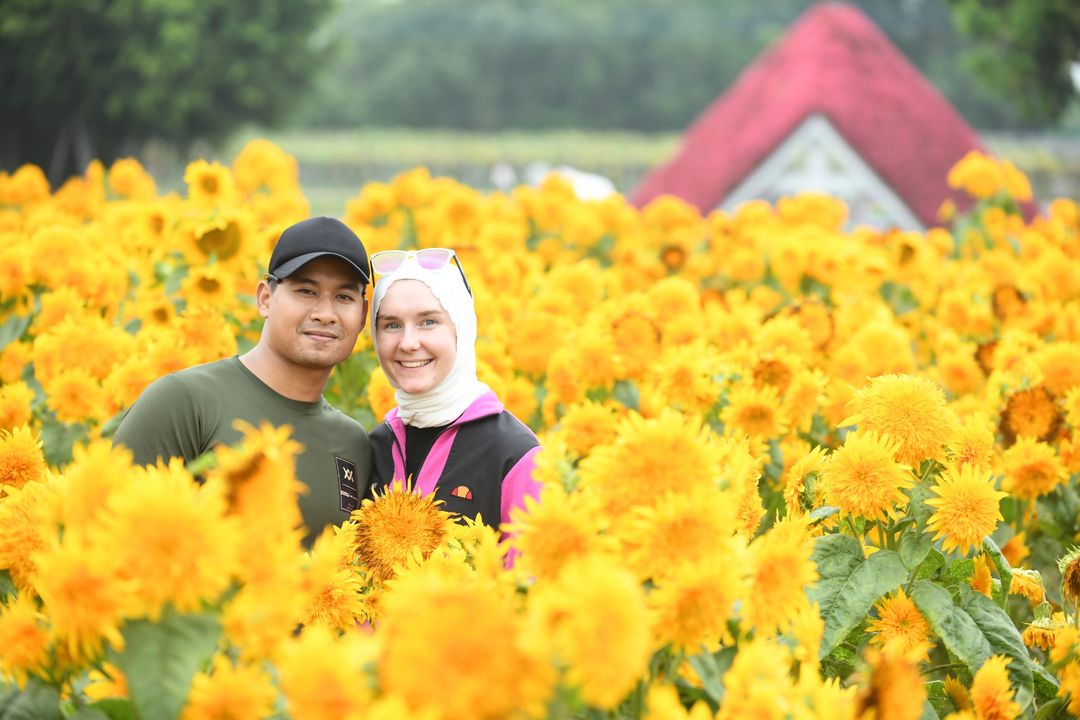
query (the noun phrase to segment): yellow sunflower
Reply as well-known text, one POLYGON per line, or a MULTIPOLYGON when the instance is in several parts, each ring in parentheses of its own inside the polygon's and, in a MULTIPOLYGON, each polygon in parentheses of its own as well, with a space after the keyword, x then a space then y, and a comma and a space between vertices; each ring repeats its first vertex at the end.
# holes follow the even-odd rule
POLYGON ((819 445, 795 462, 784 474, 784 496, 788 514, 794 516, 802 515, 819 506, 823 498, 823 489, 819 481, 827 458, 827 451, 819 445))
POLYGON ((30 482, 43 480, 46 468, 41 439, 25 425, 8 431, 0 429, 0 497, 5 488, 19 488, 30 482))
POLYGON ((570 685, 578 687, 585 702, 601 709, 614 709, 648 671, 648 662, 651 652, 649 613, 643 589, 631 573, 605 558, 593 554, 567 566, 556 582, 537 586, 529 596, 530 623, 533 633, 539 635, 541 645, 548 644, 566 670, 570 685))
POLYGON ((14 678, 19 688, 25 688, 28 675, 41 675, 45 670, 49 660, 48 645, 48 634, 44 619, 31 596, 26 594, 20 594, 9 598, 0 604, 0 646, 5 650, 0 656, 0 675, 14 678))
POLYGON ((825 503, 839 508, 844 513, 881 521, 894 512, 897 505, 906 504, 907 500, 903 490, 915 485, 909 466, 898 463, 895 459, 901 444, 886 435, 879 435, 873 431, 859 431, 849 432, 842 445, 830 455, 821 472, 825 487, 825 503))
POLYGON ((11 430, 19 426, 27 425, 32 420, 32 405, 35 398, 34 392, 25 382, 19 381, 0 385, 0 429, 11 430))
POLYGON ((0 569, 8 571, 16 588, 27 590, 32 587, 32 581, 37 571, 35 559, 37 552, 44 549, 56 532, 55 504, 57 497, 54 486, 32 481, 20 489, 10 491, 0 504, 0 569))
POLYGON ((984 414, 976 412, 964 417, 956 434, 951 441, 947 444, 949 456, 953 465, 960 467, 969 465, 979 469, 989 469, 992 465, 995 447, 994 430, 992 424, 984 414))
POLYGON ((188 699, 179 720, 220 720, 225 717, 234 720, 258 720, 272 715, 276 704, 277 694, 272 681, 265 671, 254 665, 242 664, 235 665, 226 657, 219 654, 214 657, 211 672, 199 672, 193 679, 188 699))
POLYGON ((298 720, 320 720, 324 718, 343 718, 362 717, 372 700, 372 691, 364 670, 377 657, 377 642, 373 637, 362 633, 347 633, 339 637, 327 628, 319 625, 303 629, 302 635, 287 640, 277 664, 280 684, 289 716, 298 720))
POLYGON ((969 464, 958 468, 951 466, 945 469, 931 489, 938 497, 925 500, 926 504, 935 509, 927 525, 927 530, 936 533, 934 540, 942 540, 943 549, 947 552, 956 550, 964 554, 981 545, 984 537, 988 536, 1002 519, 999 504, 1009 494, 995 489, 992 471, 978 469, 969 464))
POLYGON ((805 588, 818 580, 818 572, 811 556, 813 546, 803 518, 784 518, 750 544, 750 585, 747 599, 741 614, 761 633, 779 632, 795 617, 802 604, 806 602, 805 588))
POLYGON ((860 718, 870 717, 913 720, 921 717, 926 697, 926 689, 919 671, 918 662, 908 655, 871 648, 866 653, 866 659, 869 664, 869 672, 862 676, 856 701, 855 717, 860 718))
POLYGON ((724 676, 725 691, 717 717, 720 720, 740 720, 744 718, 783 718, 794 712, 795 699, 790 670, 790 661, 787 650, 776 642, 759 636, 746 643, 741 643, 730 668, 724 676))
POLYGON ((380 581, 393 577, 395 565, 404 564, 415 547, 425 559, 449 536, 452 514, 438 509, 442 501, 436 501, 433 494, 425 496, 415 492, 403 482, 395 481, 381 493, 376 490, 374 499, 364 499, 360 508, 353 512, 351 518, 358 525, 355 538, 356 551, 361 565, 371 578, 380 581))
POLYGON ((229 169, 216 162, 209 163, 202 159, 191 162, 185 169, 184 178, 188 191, 188 198, 199 205, 210 206, 220 206, 231 202, 235 197, 235 186, 229 169))
POLYGON ((634 507, 652 505, 669 490, 684 491, 695 485, 716 485, 722 476, 724 453, 714 433, 697 418, 684 416, 667 408, 658 417, 646 419, 633 412, 619 423, 617 437, 613 443, 597 447, 579 465, 580 488, 598 494, 605 512, 615 521, 623 517, 634 507))
POLYGON ((1001 414, 999 427, 1004 447, 1009 447, 1021 436, 1038 440, 1050 441, 1060 426, 1063 417, 1060 409, 1047 389, 1042 384, 1034 387, 1014 392, 1009 397, 1001 414))
POLYGON ((378 633, 383 646, 378 667, 381 688, 388 694, 401 696, 412 709, 433 708, 444 718, 494 718, 509 715, 512 710, 546 698, 530 698, 530 675, 540 667, 520 642, 520 621, 512 594, 503 591, 494 582, 480 578, 469 581, 423 570, 394 579, 383 596, 378 633))
POLYGON ((618 418, 615 407, 608 403, 600 403, 588 400, 568 406, 559 423, 569 450, 580 456, 585 456, 597 446, 609 443, 615 439, 618 425, 618 418))
POLYGON ((1014 699, 1016 692, 1012 687, 1007 668, 1010 658, 1000 655, 993 655, 976 671, 970 690, 973 709, 980 720, 1012 720, 1020 715, 1021 709, 1014 699))
POLYGON ((1080 386, 1080 344, 1072 342, 1055 342, 1047 346, 1038 353, 1037 360, 1043 372, 1045 386, 1051 395, 1058 397, 1063 397, 1071 390, 1080 386))
POLYGON ((669 492, 659 497, 653 505, 636 508, 633 515, 618 531, 626 549, 628 567, 634 570, 642 580, 662 578, 682 562, 695 563, 714 557, 722 556, 734 558, 738 555, 741 542, 733 539, 737 528, 732 495, 713 486, 696 486, 681 492, 669 492))
POLYGON ((1012 567, 1012 580, 1010 586, 1010 594, 1017 595, 1027 598, 1032 607, 1038 606, 1045 598, 1045 591, 1041 574, 1036 570, 1017 567, 1012 567))
POLYGON ((872 634, 870 642, 881 647, 887 652, 895 650, 905 653, 921 648, 928 648, 927 642, 931 632, 928 622, 901 588, 891 595, 882 598, 873 606, 878 617, 871 621, 866 629, 872 634))
POLYGON ((302 589, 307 599, 307 605, 300 621, 306 626, 322 624, 334 631, 345 631, 355 626, 364 616, 361 592, 363 584, 353 563, 355 557, 354 544, 355 525, 347 521, 340 527, 328 527, 317 538, 311 552, 307 553, 302 584, 302 589))
POLYGON ((1033 499, 1050 492, 1067 479, 1064 466, 1052 446, 1036 439, 1020 436, 1014 445, 1004 452, 1003 459, 1005 470, 1003 489, 1016 497, 1023 499, 1033 499))
POLYGON ((730 393, 727 405, 721 410, 720 419, 724 424, 726 433, 739 435, 745 434, 766 440, 782 436, 787 430, 786 420, 782 415, 782 410, 777 390, 771 386, 756 387, 749 384, 735 387, 730 393))
POLYGON ((699 561, 679 563, 673 571, 665 573, 664 577, 648 595, 648 603, 654 612, 653 633, 659 646, 670 644, 676 649, 692 655, 703 647, 715 649, 721 640, 727 636, 726 622, 732 616, 735 603, 744 598, 747 586, 745 577, 739 571, 738 564, 729 557, 714 556, 699 561))
POLYGON ((885 375, 873 378, 868 386, 856 391, 849 405, 854 411, 853 415, 840 423, 841 426, 857 424, 861 431, 871 431, 888 435, 898 443, 897 461, 915 467, 924 459, 940 459, 944 457, 943 447, 954 437, 959 425, 957 418, 947 407, 944 394, 937 385, 923 378, 905 375, 885 375))
POLYGON ((181 612, 192 612, 200 608, 203 601, 213 602, 227 588, 239 562, 237 551, 240 529, 235 520, 224 517, 227 506, 219 486, 198 486, 177 458, 168 465, 136 469, 136 478, 119 494, 110 497, 100 527, 93 529, 92 536, 99 547, 119 564, 121 576, 131 580, 134 586, 131 592, 151 619, 156 619, 166 602, 181 612))
POLYGON ((523 508, 512 510, 512 524, 504 529, 511 535, 513 544, 519 553, 516 565, 540 580, 553 580, 566 564, 576 559, 595 553, 604 553, 614 549, 611 536, 604 534, 605 518, 595 506, 595 499, 583 493, 566 493, 560 486, 547 485, 542 488, 539 500, 527 496, 523 508))

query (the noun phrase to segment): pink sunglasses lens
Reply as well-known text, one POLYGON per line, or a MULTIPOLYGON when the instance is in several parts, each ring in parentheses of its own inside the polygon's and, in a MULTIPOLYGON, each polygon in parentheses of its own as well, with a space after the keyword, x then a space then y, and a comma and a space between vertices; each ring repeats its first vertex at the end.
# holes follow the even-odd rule
POLYGON ((442 249, 426 249, 417 253, 416 258, 418 263, 423 269, 430 270, 438 269, 446 265, 452 255, 449 251, 442 249))

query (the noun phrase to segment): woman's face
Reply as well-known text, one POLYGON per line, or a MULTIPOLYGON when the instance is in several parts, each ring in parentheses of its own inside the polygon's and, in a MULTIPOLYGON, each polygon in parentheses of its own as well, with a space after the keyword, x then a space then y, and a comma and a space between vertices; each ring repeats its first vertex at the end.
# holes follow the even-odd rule
POLYGON ((390 286, 380 304, 375 328, 379 361, 384 372, 395 386, 410 394, 423 394, 437 387, 450 373, 456 358, 456 330, 449 315, 427 285, 417 280, 398 280, 390 286))

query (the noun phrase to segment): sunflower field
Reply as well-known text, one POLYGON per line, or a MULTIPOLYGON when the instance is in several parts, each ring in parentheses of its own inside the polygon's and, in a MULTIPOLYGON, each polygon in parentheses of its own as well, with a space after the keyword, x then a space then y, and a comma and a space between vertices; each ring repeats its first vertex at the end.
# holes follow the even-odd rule
MULTIPOLYGON (((831 197, 808 194, 706 215, 670 196, 637 210, 620 197, 582 203, 562 180, 488 195, 420 169, 360 189, 341 215, 372 251, 400 247, 455 247, 477 300, 479 376, 540 436, 540 498, 515 514, 506 536, 398 487, 380 496, 303 550, 289 428, 246 427, 244 441, 197 464, 138 467, 109 441, 119 417, 151 380, 174 370, 247 350, 259 337, 252 293, 279 232, 309 213, 295 160, 267 141, 246 145, 229 166, 197 160, 185 170, 186 193, 162 195, 138 161, 97 164, 53 193, 36 166, 0 175, 0 718, 158 719, 263 718, 831 718, 989 719, 1080 715, 1080 280, 1080 206, 1063 198, 1029 221, 1021 211, 1032 190, 1011 164, 973 153, 948 178, 973 204, 925 233, 846 229, 846 207, 831 197)), ((371 428, 395 402, 365 335, 326 389, 331 402, 371 428)))

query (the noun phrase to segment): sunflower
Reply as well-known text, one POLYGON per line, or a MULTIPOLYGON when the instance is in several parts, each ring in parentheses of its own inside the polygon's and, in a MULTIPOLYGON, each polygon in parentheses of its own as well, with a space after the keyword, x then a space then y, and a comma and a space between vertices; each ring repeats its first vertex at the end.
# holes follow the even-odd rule
POLYGON ((1001 655, 994 655, 985 661, 975 674, 970 691, 973 709, 980 720, 1012 720, 1020 715, 1021 711, 1019 704, 1014 701, 1016 691, 1012 688, 1007 669, 1010 659, 1001 655))
POLYGON ((346 631, 364 618, 361 592, 363 584, 352 562, 355 557, 354 546, 354 525, 348 521, 341 527, 327 527, 315 541, 312 551, 307 553, 302 585, 302 589, 309 601, 300 621, 307 626, 322 624, 335 631, 346 631))
POLYGON ((759 636, 745 643, 741 643, 729 670, 724 675, 724 694, 716 717, 720 720, 739 720, 743 718, 786 718, 794 712, 795 701, 790 672, 790 660, 786 649, 776 642, 759 636))
POLYGON ((118 196, 134 200, 147 201, 155 199, 157 195, 157 189, 154 179, 135 158, 121 158, 114 161, 108 172, 108 185, 110 190, 118 196))
POLYGON ((209 306, 218 310, 227 310, 238 303, 233 274, 221 264, 192 267, 181 284, 181 296, 189 307, 209 306))
POLYGON ((1058 560, 1058 568, 1062 578, 1062 598, 1074 606, 1080 606, 1080 548, 1073 547, 1068 553, 1058 560))
POLYGON ((191 162, 185 169, 184 178, 188 191, 188 198, 199 205, 210 206, 220 206, 231 202, 235 196, 234 182, 229 169, 216 162, 208 163, 202 159, 191 162))
POLYGON ((880 599, 874 606, 878 617, 869 623, 867 630, 873 634, 870 639, 871 643, 880 647, 887 652, 894 650, 906 653, 916 649, 928 647, 927 643, 931 630, 928 622, 901 588, 891 595, 880 599))
POLYGON ((1053 622, 1048 618, 1036 618, 1022 631, 1022 640, 1026 646, 1033 649, 1037 648, 1047 652, 1054 647, 1055 641, 1056 629, 1053 622))
POLYGON ((1069 697, 1068 710, 1073 716, 1080 716, 1080 661, 1072 659, 1058 671, 1059 686, 1057 696, 1061 698, 1069 697))
POLYGON ((950 460, 955 467, 972 466, 979 469, 990 469, 992 465, 995 448, 995 438, 992 424, 983 413, 975 412, 963 418, 956 434, 946 446, 950 460))
POLYGON ((366 667, 377 658, 377 644, 374 638, 362 633, 347 633, 339 637, 323 626, 317 625, 303 630, 299 637, 291 638, 284 646, 277 664, 280 686, 284 694, 288 716, 299 720, 321 720, 325 718, 341 718, 362 717, 371 701, 372 692, 366 678, 366 667))
POLYGON ((9 431, 0 429, 0 492, 7 488, 20 488, 29 482, 43 480, 46 468, 41 439, 24 424, 9 431))
POLYGON ((987 597, 992 597, 992 585, 993 579, 990 562, 986 554, 982 553, 977 556, 974 560, 973 574, 969 577, 968 581, 971 588, 975 591, 987 597))
POLYGON ((956 550, 964 554, 981 545, 983 539, 993 531, 1002 517, 999 507, 1001 499, 1007 497, 1007 493, 995 489, 992 471, 978 469, 970 465, 960 467, 948 466, 931 489, 938 497, 929 499, 924 502, 935 510, 927 525, 927 530, 936 533, 935 540, 942 540, 943 549, 947 552, 956 550))
POLYGON ((47 629, 33 599, 28 595, 20 594, 9 598, 0 604, 0 647, 4 647, 4 652, 0 656, 0 676, 13 677, 20 688, 25 688, 28 675, 39 675, 46 669, 49 659, 47 629))
POLYGON ((254 665, 242 664, 235 665, 226 656, 218 654, 213 658, 212 671, 197 673, 193 679, 187 703, 179 720, 219 720, 226 717, 232 720, 257 720, 273 715, 277 698, 277 694, 270 678, 265 671, 254 665))
POLYGON ((434 707, 443 718, 501 718, 534 699, 524 696, 528 683, 523 681, 537 664, 517 641, 520 623, 512 597, 491 582, 480 579, 465 582, 433 572, 420 572, 392 580, 384 597, 378 634, 383 644, 379 665, 380 685, 387 694, 401 696, 411 708, 434 707))
POLYGON ((605 513, 615 521, 623 517, 634 507, 652 505, 669 490, 684 491, 697 484, 717 484, 723 471, 724 451, 710 429, 702 426, 700 419, 685 416, 666 408, 658 417, 646 419, 633 412, 619 422, 617 439, 612 443, 597 447, 579 465, 580 488, 598 495, 605 513))
POLYGON ((1015 442, 1017 437, 1022 436, 1039 440, 1051 440, 1061 423, 1062 413, 1045 386, 1039 385, 1034 387, 1011 393, 1001 414, 999 429, 1003 438, 1003 445, 1008 448, 1015 442))
POLYGON ((822 488, 819 481, 827 456, 825 448, 818 446, 795 462, 784 474, 784 497, 788 514, 792 516, 803 515, 821 504, 822 496, 822 488))
POLYGON ((663 407, 674 407, 686 413, 705 413, 716 403, 721 389, 715 378, 719 361, 715 349, 701 341, 665 349, 648 373, 648 386, 641 392, 653 398, 657 411, 663 407))
POLYGON ((34 391, 25 382, 20 381, 0 385, 0 430, 11 430, 19 426, 27 425, 32 420, 32 407, 35 397, 34 391))
POLYGON ((183 613, 200 609, 203 600, 212 602, 227 588, 239 562, 237 551, 241 528, 234 520, 225 518, 227 505, 219 486, 198 486, 177 458, 168 464, 136 469, 137 477, 120 493, 110 497, 100 527, 92 529, 92 537, 101 549, 111 555, 122 569, 121 574, 135 583, 133 592, 151 619, 156 619, 167 602, 183 613))
POLYGON ((442 502, 434 500, 434 493, 425 496, 415 492, 402 481, 394 481, 381 493, 374 491, 374 499, 364 499, 360 508, 352 513, 351 519, 357 523, 355 549, 362 567, 371 577, 380 582, 394 576, 394 565, 404 564, 414 548, 418 548, 424 559, 450 535, 451 514, 438 509, 442 502))
POLYGON ((720 417, 728 434, 745 434, 766 440, 782 436, 787 430, 786 421, 782 414, 778 395, 775 387, 767 386, 759 388, 752 385, 743 385, 735 387, 730 393, 727 405, 721 410, 720 417))
POLYGON ((895 511, 897 504, 906 504, 907 500, 903 490, 915 485, 909 467, 895 461, 901 443, 871 430, 849 432, 841 447, 831 453, 821 472, 825 488, 825 503, 839 508, 844 513, 881 521, 895 511))
POLYGON ((1016 497, 1023 499, 1033 499, 1051 492, 1067 478, 1064 466, 1052 447, 1044 442, 1031 438, 1020 436, 1014 445, 1004 452, 1003 459, 1005 470, 1003 489, 1016 497))
POLYGON ((547 367, 551 349, 550 339, 554 337, 564 337, 571 329, 564 317, 545 312, 526 310, 517 315, 508 326, 509 334, 507 349, 517 369, 531 376, 538 377, 542 375, 547 367))
POLYGON ((53 541, 43 550, 34 555, 36 570, 32 583, 33 589, 41 599, 45 610, 51 620, 50 636, 76 664, 93 661, 107 644, 118 650, 123 648, 124 640, 118 627, 134 608, 132 600, 133 583, 125 578, 122 559, 88 542, 82 533, 67 529, 61 542, 53 541))
POLYGON ((635 508, 633 515, 618 532, 626 548, 628 567, 634 570, 642 580, 662 578, 677 567, 680 562, 695 563, 718 557, 736 557, 739 551, 738 542, 733 540, 736 529, 735 505, 730 493, 708 485, 692 487, 682 492, 669 492, 659 497, 653 505, 635 508))
POLYGON ((1015 567, 1011 569, 1012 581, 1010 585, 1010 594, 1024 596, 1033 607, 1040 605, 1045 600, 1045 591, 1041 574, 1036 570, 1015 567))
POLYGON ((805 600, 805 588, 818 580, 818 573, 811 555, 813 547, 804 519, 784 518, 750 544, 750 586, 747 600, 742 609, 743 616, 760 632, 780 632, 795 616, 805 600))
POLYGON ((1037 361, 1043 372, 1045 388, 1055 397, 1063 397, 1072 389, 1080 386, 1080 344, 1073 342, 1055 342, 1047 346, 1038 353, 1037 361))
POLYGON ((944 457, 943 446, 952 439, 958 429, 958 420, 948 408, 942 390, 932 382, 923 378, 904 375, 885 375, 874 378, 867 387, 857 390, 850 404, 855 414, 838 424, 842 426, 857 424, 860 430, 887 434, 898 442, 897 461, 915 467, 924 459, 940 459, 944 457))
POLYGON ((519 553, 516 565, 541 580, 555 579, 567 563, 584 556, 614 550, 611 537, 604 534, 605 519, 595 506, 594 498, 582 493, 566 493, 560 486, 546 485, 541 490, 539 500, 526 495, 523 508, 512 510, 512 524, 504 529, 513 537, 513 544, 519 553))
POLYGON ((569 684, 578 687, 585 702, 600 709, 614 709, 648 671, 648 661, 651 653, 649 613, 642 588, 630 572, 599 556, 591 555, 568 565, 554 583, 539 585, 529 595, 530 626, 541 644, 549 644, 567 672, 569 684))
POLYGON ((11 490, 0 504, 0 569, 8 572, 15 587, 24 590, 31 588, 37 568, 34 558, 37 552, 45 548, 55 532, 55 505, 57 498, 55 486, 32 481, 20 489, 11 490))
POLYGON ((32 345, 27 342, 17 340, 8 343, 0 353, 0 384, 6 385, 16 383, 23 375, 24 371, 32 356, 32 345))
POLYGON ((237 186, 244 193, 252 193, 262 188, 275 192, 295 187, 299 179, 299 169, 296 159, 273 143, 265 139, 257 138, 246 143, 233 160, 232 168, 237 186))
POLYGON ((600 403, 586 400, 568 407, 558 423, 565 439, 569 450, 579 456, 584 456, 590 453, 595 447, 613 442, 617 434, 618 420, 615 407, 609 403, 600 403))
POLYGON ((42 382, 46 395, 46 404, 56 415, 57 420, 63 423, 101 422, 109 416, 109 404, 102 385, 86 371, 80 368, 70 368, 63 370, 51 380, 42 382))
POLYGON ((673 571, 667 572, 648 596, 648 604, 654 613, 653 632, 658 646, 670 644, 676 649, 692 655, 703 647, 715 649, 722 638, 727 636, 726 622, 732 617, 734 604, 745 597, 746 581, 739 571, 739 565, 730 558, 716 555, 700 561, 679 563, 673 571))
POLYGON ((869 667, 868 675, 863 675, 856 701, 855 717, 860 718, 870 717, 913 720, 921 717, 926 697, 926 691, 917 663, 910 655, 871 648, 865 654, 869 667))

